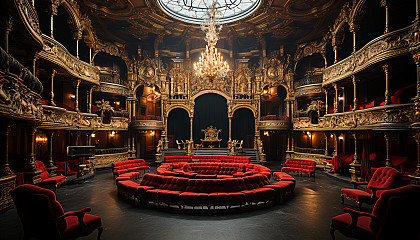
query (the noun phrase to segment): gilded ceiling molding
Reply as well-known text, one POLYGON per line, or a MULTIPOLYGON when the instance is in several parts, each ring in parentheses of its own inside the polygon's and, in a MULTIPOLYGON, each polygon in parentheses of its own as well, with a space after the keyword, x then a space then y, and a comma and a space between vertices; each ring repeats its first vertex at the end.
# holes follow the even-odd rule
POLYGON ((306 17, 312 17, 315 15, 325 14, 327 10, 328 10, 338 1, 334 0, 329 0, 329 1, 322 5, 323 6, 315 7, 311 8, 307 10, 294 10, 292 5, 295 1, 287 1, 284 7, 285 12, 287 16, 303 18, 306 17))
POLYGON ((111 5, 105 5, 107 1, 84 0, 83 3, 87 6, 93 9, 99 13, 104 14, 110 17, 115 16, 119 18, 126 18, 132 16, 134 12, 134 7, 133 3, 129 0, 120 0, 108 1, 113 4, 111 5), (116 10, 113 10, 109 8, 115 6, 113 7, 117 6, 121 8, 122 5, 124 8, 116 10), (102 3, 103 5, 99 5, 98 3, 102 3))

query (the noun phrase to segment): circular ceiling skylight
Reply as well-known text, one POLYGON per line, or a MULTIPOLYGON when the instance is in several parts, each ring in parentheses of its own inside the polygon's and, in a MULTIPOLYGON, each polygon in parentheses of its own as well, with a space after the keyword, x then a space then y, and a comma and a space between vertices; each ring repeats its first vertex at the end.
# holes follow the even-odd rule
POLYGON ((191 23, 201 24, 206 15, 207 9, 210 9, 213 1, 217 2, 217 9, 220 13, 219 20, 220 23, 227 23, 242 19, 243 18, 248 16, 256 10, 260 4, 261 0, 158 0, 159 5, 166 13, 175 18, 179 20, 191 23))

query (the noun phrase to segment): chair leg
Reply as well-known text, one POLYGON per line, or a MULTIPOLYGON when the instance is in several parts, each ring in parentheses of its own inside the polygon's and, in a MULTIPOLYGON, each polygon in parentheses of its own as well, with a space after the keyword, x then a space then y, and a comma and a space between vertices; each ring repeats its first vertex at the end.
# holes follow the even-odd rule
POLYGON ((98 229, 98 233, 97 238, 99 240, 101 239, 101 235, 103 231, 103 227, 101 225, 98 229))
POLYGON ((334 235, 335 229, 332 227, 330 227, 330 234, 333 240, 335 240, 335 233, 334 235))
POLYGON ((342 204, 344 204, 344 194, 341 194, 341 198, 342 202, 341 200, 342 204))

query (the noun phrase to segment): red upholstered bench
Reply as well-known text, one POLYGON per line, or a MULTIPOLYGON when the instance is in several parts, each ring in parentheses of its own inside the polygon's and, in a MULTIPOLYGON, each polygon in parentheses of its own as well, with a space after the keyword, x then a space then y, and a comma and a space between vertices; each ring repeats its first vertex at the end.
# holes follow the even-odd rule
POLYGON ((316 163, 315 161, 300 159, 287 159, 282 169, 282 171, 289 171, 303 173, 307 173, 309 176, 313 174, 314 176, 315 174, 315 169, 316 163))
POLYGON ((114 176, 115 177, 120 175, 121 174, 129 172, 143 170, 144 172, 149 171, 150 171, 150 167, 149 167, 147 162, 144 161, 144 159, 135 159, 133 160, 127 160, 125 161, 112 163, 112 168, 114 176))
POLYGON ((165 156, 164 158, 164 162, 168 163, 175 162, 191 162, 191 156, 165 156))
POLYGON ((273 175, 274 179, 275 179, 279 181, 289 181, 296 182, 296 181, 293 177, 288 174, 284 172, 273 172, 273 175))
POLYGON ((37 159, 36 163, 37 169, 42 171, 40 174, 40 178, 42 179, 41 183, 39 185, 42 187, 47 188, 53 191, 55 191, 58 185, 59 185, 65 182, 66 180, 66 176, 62 176, 60 175, 52 177, 51 177, 42 161, 38 161, 37 159))

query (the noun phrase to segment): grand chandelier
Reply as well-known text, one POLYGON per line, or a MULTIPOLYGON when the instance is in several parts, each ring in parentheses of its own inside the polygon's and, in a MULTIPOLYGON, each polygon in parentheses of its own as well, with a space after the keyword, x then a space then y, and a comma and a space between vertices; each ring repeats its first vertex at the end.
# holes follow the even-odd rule
POLYGON ((216 46, 222 26, 218 21, 217 15, 218 11, 216 7, 217 2, 213 2, 212 7, 206 11, 206 15, 207 17, 204 22, 201 26, 201 28, 205 33, 205 41, 207 42, 206 49, 199 58, 198 62, 194 63, 195 74, 199 77, 203 78, 207 77, 211 81, 217 78, 224 77, 228 74, 229 70, 229 66, 226 61, 223 61, 223 57, 219 51, 218 53, 216 46))

